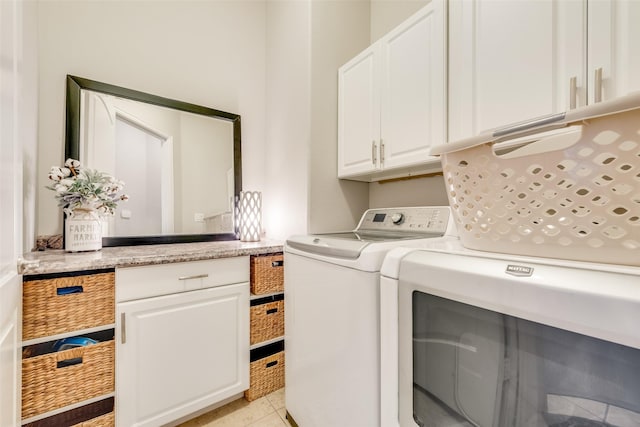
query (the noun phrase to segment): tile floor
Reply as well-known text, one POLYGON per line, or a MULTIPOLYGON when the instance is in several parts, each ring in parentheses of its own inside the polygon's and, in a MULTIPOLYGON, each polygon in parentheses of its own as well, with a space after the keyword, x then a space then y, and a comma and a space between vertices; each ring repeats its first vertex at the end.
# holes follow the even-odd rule
POLYGON ((291 427, 286 418, 284 387, 268 395, 250 402, 242 398, 186 422, 177 427, 282 427, 291 427))

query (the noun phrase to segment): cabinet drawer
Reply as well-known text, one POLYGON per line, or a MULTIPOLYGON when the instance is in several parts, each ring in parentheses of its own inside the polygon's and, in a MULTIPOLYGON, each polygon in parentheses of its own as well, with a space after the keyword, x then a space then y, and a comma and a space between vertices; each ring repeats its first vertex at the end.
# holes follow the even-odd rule
POLYGON ((284 262, 283 253, 265 255, 251 256, 251 265, 250 269, 251 283, 251 294, 265 294, 284 291, 284 262))
POLYGON ((250 344, 252 345, 280 337, 284 336, 284 304, 283 295, 281 294, 272 298, 265 298, 251 301, 250 314, 250 344))
POLYGON ((285 359, 283 341, 281 341, 259 349, 252 350, 250 369, 250 388, 244 392, 245 400, 252 401, 268 394, 285 386, 284 368, 285 359), (264 353, 269 354, 264 357, 264 353))
POLYGON ((115 271, 118 285, 116 291, 116 302, 121 302, 208 288, 238 283, 244 283, 249 281, 249 256, 187 262, 180 262, 168 264, 120 268, 115 271))
POLYGON ((114 272, 97 273, 64 276, 49 278, 40 278, 32 280, 25 280, 23 284, 23 340, 27 340, 115 323, 115 307, 114 272))
POLYGON ((22 418, 26 419, 59 408, 110 393, 114 391, 114 366, 115 344, 113 340, 92 345, 70 349, 28 358, 22 360, 22 418))

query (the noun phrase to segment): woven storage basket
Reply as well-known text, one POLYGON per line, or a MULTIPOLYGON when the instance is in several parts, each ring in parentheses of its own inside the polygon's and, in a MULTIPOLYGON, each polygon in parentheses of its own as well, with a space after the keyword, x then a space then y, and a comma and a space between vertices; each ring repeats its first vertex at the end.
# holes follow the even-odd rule
POLYGON ((115 416, 114 411, 110 413, 106 414, 84 422, 77 424, 71 427, 115 427, 115 416))
MULTIPOLYGON (((626 102, 626 111, 602 115, 597 111, 592 116, 575 123, 575 131, 530 143, 505 155, 496 155, 493 142, 468 144, 468 148, 461 149, 459 143, 440 149, 447 192, 461 241, 468 248, 487 251, 575 260, 640 266, 640 109, 628 108, 639 99, 626 102)), ((585 107, 586 117, 593 111, 585 107)), ((607 105, 595 106, 602 109, 607 105)))
POLYGON ((115 276, 114 272, 102 273, 32 280, 25 280, 23 286, 23 340, 27 340, 99 326, 115 323, 115 276), (74 287, 81 287, 81 292, 64 294, 64 290, 74 287))
POLYGON ((250 344, 252 345, 279 337, 284 336, 284 301, 280 300, 261 304, 250 307, 250 344))
POLYGON ((29 418, 59 408, 109 393, 114 392, 114 364, 115 344, 113 340, 100 343, 42 355, 22 360, 22 419, 29 418), (80 358, 81 362, 70 366, 58 367, 60 362, 68 361, 80 358))
POLYGON ((74 408, 64 412, 54 414, 48 417, 39 419, 23 425, 25 427, 68 427, 87 426, 101 427, 114 426, 115 422, 114 409, 114 397, 108 397, 108 398, 74 408))
POLYGON ((250 363, 250 388, 244 394, 245 399, 249 401, 255 400, 281 388, 284 387, 284 350, 277 353, 255 361, 250 363))
POLYGON ((250 269, 250 273, 251 293, 256 294, 264 294, 284 291, 284 282, 283 253, 266 255, 251 256, 250 269))

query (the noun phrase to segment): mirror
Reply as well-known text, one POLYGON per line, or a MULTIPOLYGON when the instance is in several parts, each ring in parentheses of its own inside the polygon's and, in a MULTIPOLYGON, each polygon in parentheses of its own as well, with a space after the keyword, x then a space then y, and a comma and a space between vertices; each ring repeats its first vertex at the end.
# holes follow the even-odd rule
POLYGON ((121 87, 69 75, 67 79, 66 108, 66 135, 65 158, 79 159, 83 166, 111 174, 125 183, 125 193, 129 195, 129 201, 119 204, 114 217, 107 217, 103 224, 103 246, 196 242, 238 239, 234 223, 235 201, 241 192, 241 121, 239 115, 157 96, 121 87))

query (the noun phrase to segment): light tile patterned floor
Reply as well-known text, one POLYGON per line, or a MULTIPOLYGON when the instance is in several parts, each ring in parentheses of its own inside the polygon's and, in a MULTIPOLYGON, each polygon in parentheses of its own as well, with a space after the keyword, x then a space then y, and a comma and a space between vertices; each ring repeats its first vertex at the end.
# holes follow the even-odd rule
POLYGON ((286 418, 284 387, 264 397, 248 402, 242 398, 181 424, 179 427, 281 427, 291 427, 286 418))

